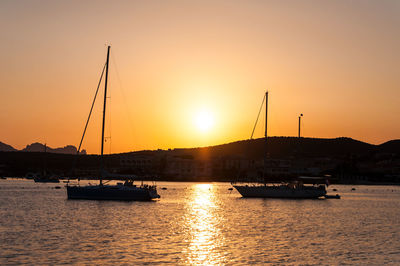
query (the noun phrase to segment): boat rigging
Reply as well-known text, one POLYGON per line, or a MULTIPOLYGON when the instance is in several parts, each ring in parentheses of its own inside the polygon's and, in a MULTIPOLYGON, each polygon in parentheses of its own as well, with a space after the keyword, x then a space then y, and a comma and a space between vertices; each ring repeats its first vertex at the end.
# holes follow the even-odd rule
POLYGON ((107 90, 109 66, 110 46, 107 47, 107 58, 104 66, 102 72, 91 107, 88 118, 86 122, 84 130, 78 149, 77 154, 79 154, 80 150, 87 128, 97 96, 100 85, 105 71, 104 101, 103 106, 102 121, 101 144, 100 166, 99 177, 99 185, 92 185, 82 186, 76 185, 72 186, 67 183, 67 193, 68 199, 77 199, 100 200, 150 200, 161 197, 157 194, 157 189, 155 185, 142 184, 138 186, 134 184, 134 180, 127 178, 124 183, 117 183, 117 185, 107 185, 103 183, 103 174, 105 173, 104 166, 104 145, 105 139, 104 135, 107 98, 107 90))

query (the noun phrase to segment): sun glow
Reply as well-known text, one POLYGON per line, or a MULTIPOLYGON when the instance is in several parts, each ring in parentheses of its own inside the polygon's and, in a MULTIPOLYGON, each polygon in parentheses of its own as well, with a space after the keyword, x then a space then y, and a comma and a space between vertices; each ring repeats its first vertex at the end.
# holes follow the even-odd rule
POLYGON ((202 132, 207 132, 212 129, 213 125, 214 127, 215 120, 213 115, 210 111, 206 110, 202 110, 198 112, 195 117, 195 123, 197 128, 202 132))

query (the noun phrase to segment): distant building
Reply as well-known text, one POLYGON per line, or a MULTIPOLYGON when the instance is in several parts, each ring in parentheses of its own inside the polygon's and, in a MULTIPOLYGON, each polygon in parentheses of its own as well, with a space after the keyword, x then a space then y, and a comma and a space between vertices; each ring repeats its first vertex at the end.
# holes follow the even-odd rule
POLYGON ((290 160, 280 159, 267 159, 265 162, 265 170, 267 175, 275 177, 286 176, 290 175, 291 173, 291 167, 292 165, 290 160))
POLYGON ((98 178, 99 174, 99 168, 95 167, 89 168, 90 167, 87 167, 83 168, 75 168, 73 171, 74 175, 78 177, 89 177, 98 178))
POLYGON ((196 160, 192 158, 181 157, 171 156, 166 159, 166 163, 164 171, 164 175, 176 179, 200 177, 212 177, 212 166, 210 161, 202 160, 196 160))
POLYGON ((121 155, 120 160, 120 165, 121 169, 128 169, 134 174, 153 174, 156 172, 157 168, 157 161, 154 155, 133 154, 129 154, 127 155, 121 155))

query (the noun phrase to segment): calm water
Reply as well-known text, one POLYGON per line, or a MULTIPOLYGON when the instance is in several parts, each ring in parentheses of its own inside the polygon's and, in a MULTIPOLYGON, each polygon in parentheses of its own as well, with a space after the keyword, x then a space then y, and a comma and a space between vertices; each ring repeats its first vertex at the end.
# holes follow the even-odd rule
POLYGON ((0 180, 0 264, 74 264, 87 265, 104 264, 108 265, 117 264, 137 265, 142 264, 191 264, 196 265, 229 264, 233 265, 244 264, 352 264, 363 265, 400 264, 400 187, 384 186, 330 186, 329 191, 336 187, 343 199, 312 200, 244 199, 236 192, 227 190, 231 187, 228 183, 183 183, 159 182, 157 186, 168 188, 159 192, 161 199, 154 202, 111 202, 66 200, 66 189, 53 189, 57 184, 37 184, 27 180, 0 180))

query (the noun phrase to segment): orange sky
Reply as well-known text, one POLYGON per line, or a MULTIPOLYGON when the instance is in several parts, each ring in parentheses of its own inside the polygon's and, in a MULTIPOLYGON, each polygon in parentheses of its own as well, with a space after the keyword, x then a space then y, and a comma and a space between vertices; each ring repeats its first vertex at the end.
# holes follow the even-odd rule
MULTIPOLYGON (((19 149, 33 142, 45 142, 51 147, 78 145, 106 54, 106 44, 112 44, 110 68, 110 110, 108 114, 106 136, 111 135, 111 147, 107 141, 105 151, 114 153, 145 149, 193 147, 219 144, 249 138, 265 90, 269 89, 269 135, 292 136, 297 135, 297 116, 303 112, 303 136, 324 138, 345 136, 376 144, 400 137, 400 1, 363 1, 117 1, 113 3, 106 1, 0 1, 1 41, 0 64, 0 140, 19 149), (214 126, 204 133, 195 126, 195 117, 202 109, 214 115, 214 126)), ((90 153, 100 153, 101 99, 97 104, 83 147, 90 153)), ((261 126, 256 130, 256 137, 262 137, 263 131, 261 126)))

